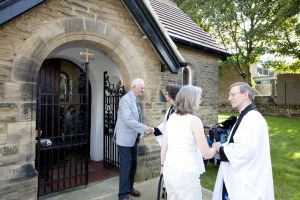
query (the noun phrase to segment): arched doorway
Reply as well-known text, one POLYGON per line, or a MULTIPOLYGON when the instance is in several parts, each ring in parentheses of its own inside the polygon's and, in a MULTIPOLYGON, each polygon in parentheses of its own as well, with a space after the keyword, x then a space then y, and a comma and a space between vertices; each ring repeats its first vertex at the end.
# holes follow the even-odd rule
POLYGON ((36 125, 37 129, 36 162, 36 168, 38 172, 38 196, 86 184, 88 183, 89 138, 90 134, 90 95, 89 82, 86 75, 86 69, 81 68, 68 60, 58 59, 49 59, 44 61, 38 75, 37 88, 37 108, 36 125))

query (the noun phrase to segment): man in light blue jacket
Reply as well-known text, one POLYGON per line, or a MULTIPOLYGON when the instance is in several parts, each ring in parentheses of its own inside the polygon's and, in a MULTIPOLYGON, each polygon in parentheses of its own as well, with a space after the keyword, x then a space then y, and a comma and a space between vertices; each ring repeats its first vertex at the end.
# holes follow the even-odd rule
POLYGON ((131 86, 131 90, 121 98, 119 105, 118 116, 115 129, 116 143, 118 147, 118 151, 120 158, 119 181, 119 192, 118 196, 120 200, 125 200, 129 199, 129 194, 137 197, 141 195, 139 191, 138 191, 133 188, 134 180, 134 176, 136 171, 137 165, 137 144, 141 135, 148 135, 152 133, 153 129, 141 123, 142 121, 142 116, 140 107, 138 101, 138 97, 143 95, 144 89, 144 82, 141 78, 137 78, 132 81, 131 86))

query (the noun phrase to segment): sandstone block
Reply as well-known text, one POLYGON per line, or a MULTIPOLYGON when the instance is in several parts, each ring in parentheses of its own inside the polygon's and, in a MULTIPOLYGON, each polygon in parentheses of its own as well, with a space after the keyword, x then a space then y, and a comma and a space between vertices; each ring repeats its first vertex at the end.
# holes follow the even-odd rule
POLYGON ((18 162, 19 160, 19 156, 17 155, 11 155, 9 156, 0 156, 0 166, 3 165, 13 164, 18 162))
POLYGON ((66 33, 73 32, 83 32, 84 30, 84 26, 83 19, 81 18, 68 18, 70 19, 65 19, 67 20, 62 21, 62 25, 64 29, 65 34, 66 33))
POLYGON ((35 177, 31 178, 22 180, 24 181, 16 182, 10 181, 6 184, 2 186, 0 186, 0 189, 1 199, 10 200, 31 200, 37 199, 37 195, 36 197, 37 191, 37 178, 35 177))
POLYGON ((33 103, 24 103, 20 104, 20 110, 18 114, 18 121, 30 121, 35 119, 36 113, 36 104, 35 102, 33 103))
POLYGON ((7 81, 9 81, 11 76, 11 67, 10 67, 6 65, 1 64, 1 60, 0 62, 0 80, 7 81))
POLYGON ((34 82, 37 76, 39 68, 40 68, 40 63, 38 63, 34 60, 32 58, 24 57, 17 57, 15 61, 13 71, 13 79, 19 81, 30 82, 34 82))
POLYGON ((0 183, 6 180, 6 167, 0 167, 0 183))
POLYGON ((15 143, 28 144, 32 142, 32 127, 33 125, 31 121, 27 122, 22 122, 10 123, 7 125, 7 129, 8 133, 7 132, 8 138, 8 142, 13 143, 15 143))
POLYGON ((28 164, 19 165, 15 165, 9 166, 7 168, 7 180, 13 180, 23 178, 21 179, 26 179, 33 178, 37 176, 37 173, 33 165, 28 163, 28 164))
POLYGON ((0 122, 8 122, 8 123, 12 122, 16 122, 17 118, 17 114, 15 113, 7 113, 9 114, 5 113, 1 113, 3 114, 0 114, 0 122))
POLYGON ((85 30, 86 32, 97 33, 100 35, 104 34, 107 28, 107 24, 106 24, 103 22, 99 21, 89 20, 85 19, 85 28, 86 28, 85 30))
POLYGON ((13 103, 0 103, 0 113, 12 113, 17 112, 17 105, 13 103))
POLYGON ((19 149, 18 144, 8 144, 0 146, 0 149, 1 155, 6 156, 17 154, 19 151, 19 149))

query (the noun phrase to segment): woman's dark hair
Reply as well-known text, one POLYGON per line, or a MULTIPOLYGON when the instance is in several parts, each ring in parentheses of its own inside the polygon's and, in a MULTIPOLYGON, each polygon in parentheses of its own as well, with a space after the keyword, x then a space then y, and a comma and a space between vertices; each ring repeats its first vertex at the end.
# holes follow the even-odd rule
POLYGON ((176 84, 169 84, 166 86, 166 90, 170 98, 174 100, 175 101, 177 93, 178 93, 181 88, 181 86, 176 84))

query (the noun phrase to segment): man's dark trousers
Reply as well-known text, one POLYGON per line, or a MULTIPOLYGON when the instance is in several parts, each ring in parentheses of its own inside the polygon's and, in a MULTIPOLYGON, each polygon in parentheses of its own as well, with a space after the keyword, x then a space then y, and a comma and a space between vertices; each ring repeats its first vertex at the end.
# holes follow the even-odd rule
POLYGON ((137 167, 137 145, 136 143, 133 147, 129 147, 119 146, 118 144, 118 151, 120 158, 119 178, 119 192, 118 197, 121 198, 129 195, 130 190, 133 188, 134 181, 134 177, 137 167))

